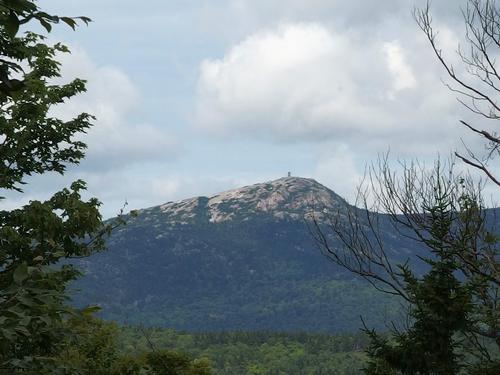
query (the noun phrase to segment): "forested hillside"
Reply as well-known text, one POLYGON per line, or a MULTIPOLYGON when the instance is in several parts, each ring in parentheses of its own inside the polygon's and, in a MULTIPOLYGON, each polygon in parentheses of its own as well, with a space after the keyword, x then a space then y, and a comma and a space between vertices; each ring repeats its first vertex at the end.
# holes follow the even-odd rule
MULTIPOLYGON (((399 319, 400 303, 372 289, 370 285, 330 262, 315 245, 305 217, 315 208, 317 215, 340 210, 347 204, 333 192, 313 180, 291 177, 238 189, 209 198, 197 198, 142 210, 123 227, 114 232, 108 242, 108 251, 90 256, 79 264, 86 275, 74 286, 80 290, 74 298, 77 305, 96 302, 103 308, 101 316, 127 324, 144 324, 187 330, 256 330, 328 332, 356 332, 361 326, 361 314, 370 327, 385 330, 389 321, 399 319)), ((396 235, 391 227, 386 227, 385 238, 391 246, 393 261, 404 261, 417 250, 415 244, 396 235)))

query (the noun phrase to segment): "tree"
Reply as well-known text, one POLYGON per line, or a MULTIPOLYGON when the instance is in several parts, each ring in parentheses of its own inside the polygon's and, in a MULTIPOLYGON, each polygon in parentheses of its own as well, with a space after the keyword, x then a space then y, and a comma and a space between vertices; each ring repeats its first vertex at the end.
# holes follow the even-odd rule
MULTIPOLYGON (((70 264, 60 265, 62 259, 86 256, 103 249, 105 236, 111 228, 102 222, 97 199, 83 200, 80 193, 87 187, 83 181, 75 181, 70 187, 59 192, 46 201, 33 201, 19 209, 0 211, 0 372, 10 374, 20 372, 41 374, 56 373, 54 357, 71 331, 67 323, 71 317, 83 314, 67 306, 66 285, 80 274, 70 264)), ((51 172, 64 173, 67 164, 77 164, 84 156, 85 144, 74 137, 88 130, 93 119, 91 115, 83 113, 68 121, 49 116, 51 108, 85 91, 85 82, 79 78, 60 86, 50 82, 60 74, 56 54, 70 52, 62 43, 48 44, 45 36, 26 30, 36 21, 49 33, 54 24, 65 23, 74 29, 79 21, 87 23, 91 20, 85 17, 61 17, 44 13, 32 0, 0 0, 0 190, 22 193, 28 176, 51 172)))
MULTIPOLYGON (((498 102, 500 90, 500 70, 496 57, 500 49, 500 8, 496 0, 468 0, 463 13, 464 18, 466 47, 458 46, 458 55, 465 73, 460 74, 456 67, 445 58, 438 44, 438 32, 433 28, 429 2, 423 9, 415 9, 414 16, 419 26, 425 34, 438 60, 451 80, 448 88, 459 95, 459 101, 469 110, 487 121, 500 119, 500 103, 498 102)), ((456 153, 457 157, 467 164, 484 172, 492 182, 500 186, 500 180, 491 170, 488 164, 500 151, 500 136, 486 123, 479 126, 462 120, 461 123, 475 134, 483 138, 486 143, 486 154, 478 155, 468 147, 466 155, 456 153)))
MULTIPOLYGON (((348 207, 343 211, 329 217, 329 224, 325 225, 317 216, 313 221, 313 231, 317 242, 324 252, 336 263, 371 282, 375 288, 403 299, 408 307, 409 325, 405 331, 394 330, 392 338, 386 339, 367 329, 371 339, 369 373, 402 373, 406 374, 454 373, 465 367, 469 373, 499 373, 500 363, 491 356, 491 348, 500 349, 499 296, 500 270, 497 232, 492 224, 495 220, 482 201, 479 184, 474 184, 470 177, 454 176, 452 168, 444 172, 439 162, 431 173, 415 164, 402 164, 402 177, 397 177, 388 166, 387 158, 383 158, 376 167, 371 167, 366 184, 359 189, 359 198, 362 208, 348 207), (426 273, 419 274, 410 262, 395 263, 389 254, 395 249, 387 247, 381 226, 389 224, 402 237, 417 241, 424 249, 420 257, 428 265, 426 273), (469 356, 459 357, 467 352, 469 356)), ((468 0, 464 11, 466 48, 458 47, 458 55, 465 73, 461 73, 444 55, 438 44, 438 32, 434 31, 429 3, 422 9, 415 9, 414 17, 429 41, 432 49, 451 81, 446 87, 459 95, 458 100, 468 109, 487 122, 476 126, 462 119, 461 124, 486 141, 486 154, 478 155, 467 145, 465 154, 455 153, 456 157, 468 165, 480 170, 494 183, 500 186, 500 181, 488 164, 500 153, 500 138, 487 121, 500 119, 500 106, 497 101, 500 90, 500 72, 495 57, 500 46, 500 8, 495 0, 468 0)))
MULTIPOLYGON (((104 249, 106 236, 116 227, 125 223, 121 213, 115 221, 103 223, 99 210, 100 203, 95 197, 84 201, 80 195, 86 188, 85 181, 78 180, 46 201, 33 201, 21 208, 12 210, 0 210, 0 374, 136 374, 192 374, 207 375, 211 373, 208 361, 204 359, 194 360, 181 353, 160 350, 135 356, 125 355, 119 352, 117 342, 118 329, 114 324, 103 322, 91 316, 97 308, 91 306, 78 311, 67 304, 66 285, 81 274, 67 260, 84 257, 104 249)), ((63 22, 75 30, 78 21, 89 23, 88 17, 61 17, 48 14, 39 9, 34 0, 0 0, 0 190, 22 193, 28 176, 53 172, 63 174, 68 164, 77 164, 83 158, 86 145, 75 137, 91 128, 93 116, 84 112, 68 121, 50 116, 50 109, 85 91, 85 82, 79 78, 62 85, 50 83, 61 74, 57 54, 70 52, 65 46, 59 43, 49 46, 45 36, 22 29, 37 21, 50 34, 53 25, 63 22)))
POLYGON ((364 278, 381 291, 400 297, 408 310, 406 329, 393 328, 393 336, 388 339, 366 328, 372 342, 368 351, 370 360, 366 373, 375 374, 398 373, 407 374, 456 373, 463 369, 498 369, 499 364, 491 354, 491 347, 500 348, 500 315, 497 308, 500 301, 499 290, 498 238, 495 234, 491 214, 486 210, 480 195, 481 188, 468 176, 454 176, 452 166, 444 167, 438 161, 432 172, 417 164, 402 165, 403 173, 399 178, 389 167, 387 158, 382 158, 378 165, 370 169, 364 187, 360 188, 357 203, 363 207, 347 206, 335 214, 330 214, 328 224, 318 218, 313 218, 312 230, 318 245, 331 260, 350 271, 364 278), (394 240, 410 239, 420 245, 422 251, 416 255, 426 264, 426 271, 418 272, 414 261, 395 262, 391 255, 398 252, 397 248, 386 245, 388 238, 383 232, 389 228, 399 236, 394 240))
POLYGON ((73 329, 78 331, 78 335, 68 336, 64 339, 64 347, 56 358, 57 370, 63 374, 124 375, 154 374, 163 375, 211 375, 210 362, 205 358, 193 359, 188 355, 170 350, 161 350, 151 347, 149 352, 141 352, 132 354, 123 352, 118 346, 123 339, 123 333, 113 322, 105 322, 88 316, 73 318, 72 325, 73 329))

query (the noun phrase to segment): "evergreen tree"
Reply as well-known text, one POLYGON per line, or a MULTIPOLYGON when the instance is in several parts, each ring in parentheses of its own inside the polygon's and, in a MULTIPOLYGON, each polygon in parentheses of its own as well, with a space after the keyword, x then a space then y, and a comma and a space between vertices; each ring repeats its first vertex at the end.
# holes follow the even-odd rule
POLYGON ((460 359, 461 346, 456 339, 457 334, 467 331, 470 327, 469 316, 471 309, 471 293, 468 285, 458 280, 456 275, 459 271, 459 266, 454 258, 453 251, 449 251, 447 240, 452 229, 454 213, 452 212, 450 203, 445 195, 440 194, 436 198, 437 205, 426 212, 431 223, 428 240, 434 242, 431 251, 434 257, 425 259, 431 269, 421 278, 416 277, 406 265, 401 266, 404 289, 411 300, 409 315, 412 327, 402 332, 396 332, 391 341, 378 335, 373 330, 368 331, 371 341, 368 351, 369 363, 366 374, 386 374, 391 372, 405 374, 457 374, 462 367, 460 359))
POLYGON ((369 186, 360 190, 363 209, 351 206, 332 216, 328 227, 315 220, 313 232, 318 243, 329 258, 339 265, 371 282, 378 290, 400 297, 408 311, 403 329, 393 324, 393 334, 387 337, 365 328, 371 339, 367 352, 370 360, 366 371, 370 374, 454 374, 464 370, 469 373, 478 369, 497 369, 498 363, 494 355, 500 349, 499 330, 500 317, 497 308, 499 302, 498 255, 498 239, 481 199, 480 188, 472 179, 454 176, 452 165, 445 174, 439 161, 433 171, 407 164, 400 179, 392 172, 384 158, 378 166, 370 169, 369 186), (384 242, 387 238, 380 232, 381 220, 390 225, 398 235, 414 240, 422 245, 417 256, 427 265, 425 273, 417 273, 416 268, 411 268, 409 260, 403 264, 393 264, 388 254, 399 251, 396 244, 390 247, 384 242), (368 192, 372 193, 373 200, 368 197, 368 192))
POLYGON ((455 336, 467 325, 467 300, 463 300, 467 293, 463 296, 455 296, 453 291, 462 289, 451 273, 449 266, 440 262, 422 281, 416 281, 414 285, 408 285, 409 292, 419 294, 419 306, 412 307, 410 316, 414 321, 413 325, 405 332, 397 332, 390 343, 385 339, 377 335, 374 331, 370 331, 371 342, 368 352, 370 359, 367 374, 386 374, 387 368, 402 374, 456 374, 462 366, 459 360, 460 347, 455 340, 455 336))

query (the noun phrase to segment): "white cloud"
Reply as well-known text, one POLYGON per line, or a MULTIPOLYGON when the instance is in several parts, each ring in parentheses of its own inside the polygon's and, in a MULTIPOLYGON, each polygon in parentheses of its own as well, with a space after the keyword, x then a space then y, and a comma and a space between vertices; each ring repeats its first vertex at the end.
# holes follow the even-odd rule
MULTIPOLYGON (((353 34, 333 31, 318 23, 288 23, 277 28, 256 33, 229 49, 221 59, 205 60, 201 63, 198 85, 198 97, 197 126, 205 131, 219 135, 263 137, 279 142, 329 139, 344 142, 363 139, 363 147, 383 148, 410 140, 420 142, 434 132, 452 133, 448 139, 435 135, 431 137, 442 145, 455 135, 456 121, 449 116, 451 108, 456 106, 453 96, 446 91, 439 79, 439 68, 430 54, 423 56, 411 51, 421 40, 414 37, 403 45, 396 41, 377 40, 369 42, 353 34), (435 126, 438 121, 440 130, 435 126)), ((403 149, 412 148, 406 144, 403 149)))
POLYGON ((66 83, 77 77, 87 80, 87 91, 52 109, 50 115, 67 120, 82 112, 86 112, 96 116, 97 120, 87 134, 76 135, 88 145, 85 159, 78 165, 69 165, 64 177, 54 173, 28 177, 24 195, 13 192, 1 192, 8 197, 2 203, 2 208, 11 209, 25 204, 32 200, 43 200, 49 198, 56 191, 68 186, 76 179, 82 179, 87 182, 88 190, 84 197, 96 196, 105 203, 102 211, 106 217, 115 215, 127 199, 134 203, 149 203, 162 196, 146 185, 153 180, 159 164, 164 166, 178 158, 180 151, 179 141, 166 129, 148 122, 140 118, 142 96, 128 75, 122 70, 113 66, 101 66, 95 63, 81 47, 70 46, 72 53, 59 55, 58 59, 62 64, 62 76, 53 82, 59 84, 66 83))
MULTIPOLYGON (((439 81, 445 75, 411 16, 411 7, 424 5, 427 0, 215 0, 155 2, 155 16, 137 2, 112 0, 106 1, 89 0, 85 12, 96 21, 88 28, 66 34, 64 40, 76 39, 85 46, 92 58, 81 48, 72 45, 72 54, 64 57, 64 81, 76 76, 88 79, 88 93, 77 98, 58 110, 64 117, 85 110, 98 116, 97 124, 84 139, 90 145, 86 160, 61 179, 49 175, 42 179, 34 179, 24 199, 47 195, 77 177, 89 182, 89 193, 103 199, 105 216, 113 215, 127 198, 131 208, 143 207, 276 178, 279 170, 315 177, 342 195, 350 198, 365 164, 390 147, 394 156, 434 157, 437 149, 447 155, 460 140, 459 131, 464 130, 465 143, 481 147, 482 142, 456 124, 461 116, 455 98, 439 81), (198 127, 205 131, 187 134, 182 116, 185 112, 196 113, 198 127), (196 98, 191 95, 197 67, 199 71, 196 98), (176 121, 171 133, 163 128, 165 121, 176 121), (215 142, 205 132, 224 136, 215 142), (177 163, 170 163, 181 151, 184 158, 177 163), (100 65, 93 58, 115 65, 100 65), (187 147, 179 151, 179 138, 187 147), (236 143, 226 137, 240 137, 236 143), (141 110, 147 104, 149 113, 141 110)), ((439 44, 451 59, 463 25, 457 0, 441 0, 432 6, 439 32, 439 44)), ((76 8, 67 1, 55 0, 53 6, 58 14, 74 14, 76 8)), ((20 204, 15 198, 10 204, 20 204)))
POLYGON ((393 87, 396 92, 401 90, 415 88, 417 83, 411 67, 407 64, 406 59, 402 50, 398 42, 393 42, 384 44, 384 52, 386 53, 386 57, 389 70, 391 71, 394 77, 393 87))
POLYGON ((160 127, 138 119, 130 120, 139 109, 142 97, 128 76, 117 67, 109 66, 98 66, 92 61, 83 49, 73 46, 70 54, 63 54, 59 56, 62 66, 62 77, 59 82, 66 82, 76 77, 87 79, 87 92, 76 97, 53 110, 55 116, 68 119, 81 112, 88 112, 97 118, 94 125, 82 139, 88 144, 88 148, 85 160, 80 168, 94 169, 123 168, 128 165, 146 161, 160 161, 171 160, 177 157, 179 150, 178 140, 160 127))
POLYGON ((321 153, 314 171, 313 177, 319 182, 332 189, 350 203, 354 203, 356 196, 356 187, 361 183, 363 176, 363 167, 356 162, 356 153, 343 143, 332 147, 330 151, 321 153))

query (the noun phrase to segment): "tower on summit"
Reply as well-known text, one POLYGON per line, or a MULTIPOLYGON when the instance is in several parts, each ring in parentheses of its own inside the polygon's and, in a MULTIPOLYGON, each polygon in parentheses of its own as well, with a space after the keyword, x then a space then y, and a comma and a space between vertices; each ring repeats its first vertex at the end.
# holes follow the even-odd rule
POLYGON ((287 175, 287 177, 291 177, 291 172, 289 171, 287 175))

